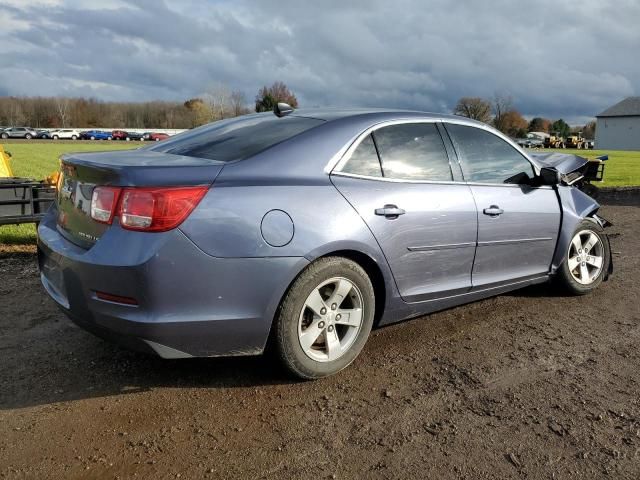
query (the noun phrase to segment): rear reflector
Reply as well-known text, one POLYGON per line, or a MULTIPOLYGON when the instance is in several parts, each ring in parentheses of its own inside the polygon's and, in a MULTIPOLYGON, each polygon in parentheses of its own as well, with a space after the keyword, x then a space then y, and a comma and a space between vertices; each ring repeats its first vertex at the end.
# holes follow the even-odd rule
POLYGON ((128 305, 138 305, 138 301, 135 298, 122 296, 111 294, 104 292, 96 291, 95 294, 97 298, 101 300, 106 301, 128 305))

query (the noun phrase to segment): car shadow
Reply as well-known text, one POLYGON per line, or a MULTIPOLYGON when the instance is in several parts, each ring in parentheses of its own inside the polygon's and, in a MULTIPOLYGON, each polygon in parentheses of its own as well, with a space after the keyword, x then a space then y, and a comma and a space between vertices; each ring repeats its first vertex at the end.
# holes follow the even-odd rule
POLYGON ((206 358, 167 360, 147 354, 129 351, 99 339, 71 324, 65 319, 58 319, 60 323, 67 322, 50 341, 32 348, 21 348, 12 359, 3 366, 0 372, 0 411, 94 398, 141 393, 160 388, 190 388, 217 389, 244 388, 296 383, 295 379, 282 369, 272 354, 248 357, 206 358))

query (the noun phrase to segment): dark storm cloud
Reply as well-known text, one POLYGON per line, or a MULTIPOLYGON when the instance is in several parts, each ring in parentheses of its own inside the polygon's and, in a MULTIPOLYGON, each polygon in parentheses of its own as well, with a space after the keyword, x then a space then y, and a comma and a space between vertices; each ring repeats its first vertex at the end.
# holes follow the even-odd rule
POLYGON ((250 99, 260 85, 283 79, 298 95, 303 105, 366 105, 449 111, 461 95, 490 96, 497 92, 513 96, 516 105, 524 114, 571 118, 589 117, 626 96, 640 93, 640 62, 636 61, 640 38, 640 5, 635 1, 528 2, 485 2, 430 0, 300 2, 291 0, 223 2, 191 0, 180 2, 92 2, 89 9, 84 2, 48 0, 55 4, 40 8, 15 6, 21 3, 9 1, 0 18, 2 44, 0 86, 10 94, 43 95, 89 95, 112 100, 185 99, 205 91, 211 84, 224 83, 244 91, 250 99))

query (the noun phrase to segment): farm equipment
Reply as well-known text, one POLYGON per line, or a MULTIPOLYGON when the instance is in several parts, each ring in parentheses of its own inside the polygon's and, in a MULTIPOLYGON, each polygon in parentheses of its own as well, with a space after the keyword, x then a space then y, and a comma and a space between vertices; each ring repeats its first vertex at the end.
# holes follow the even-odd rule
POLYGON ((10 154, 0 146, 0 225, 39 222, 55 199, 56 193, 55 178, 51 177, 42 181, 37 181, 33 179, 14 177, 9 162, 10 154))
POLYGON ((557 132, 553 132, 549 137, 545 137, 543 145, 544 148, 566 148, 566 146, 564 138, 560 136, 557 132))
POLYGON ((582 136, 582 132, 578 132, 577 134, 573 135, 567 137, 565 141, 566 148, 586 149, 590 147, 586 139, 582 136))

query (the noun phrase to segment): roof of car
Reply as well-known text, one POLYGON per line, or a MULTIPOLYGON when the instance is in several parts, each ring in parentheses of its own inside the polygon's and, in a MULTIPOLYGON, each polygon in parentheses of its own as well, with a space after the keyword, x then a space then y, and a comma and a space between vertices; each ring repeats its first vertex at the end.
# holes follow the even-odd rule
POLYGON ((289 115, 301 117, 310 117, 330 121, 350 117, 374 117, 376 121, 381 121, 408 118, 441 119, 460 120, 476 123, 475 121, 467 118, 448 114, 410 110, 378 108, 306 108, 304 109, 297 109, 289 115))

